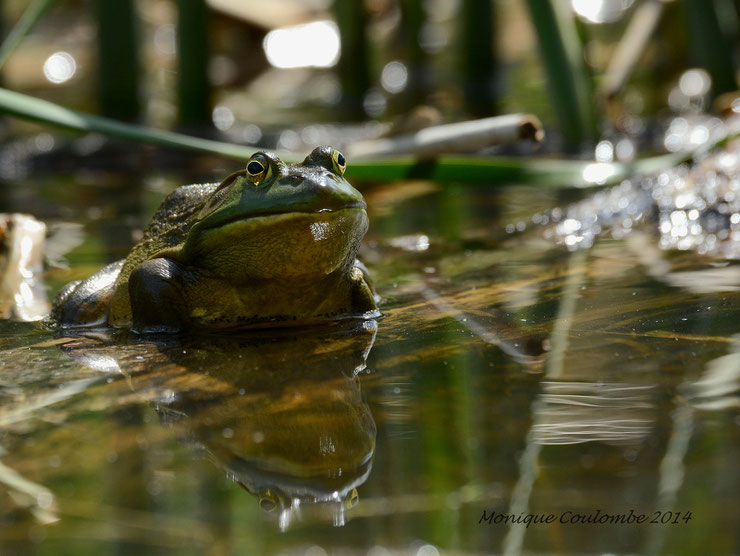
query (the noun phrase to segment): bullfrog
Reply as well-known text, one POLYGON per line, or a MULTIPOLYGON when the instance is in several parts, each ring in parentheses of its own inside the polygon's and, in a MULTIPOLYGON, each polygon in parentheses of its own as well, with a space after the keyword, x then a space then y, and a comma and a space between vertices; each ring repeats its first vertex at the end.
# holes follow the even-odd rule
POLYGON ((347 163, 340 151, 326 145, 314 149, 301 164, 287 164, 272 152, 255 152, 243 169, 229 175, 221 183, 188 185, 177 188, 163 201, 140 240, 124 260, 109 265, 84 281, 70 283, 62 289, 54 301, 51 320, 60 327, 89 327, 105 325, 148 333, 183 331, 189 329, 255 328, 312 324, 348 317, 371 317, 377 315, 376 299, 364 267, 355 257, 369 224, 363 196, 344 178, 347 163))

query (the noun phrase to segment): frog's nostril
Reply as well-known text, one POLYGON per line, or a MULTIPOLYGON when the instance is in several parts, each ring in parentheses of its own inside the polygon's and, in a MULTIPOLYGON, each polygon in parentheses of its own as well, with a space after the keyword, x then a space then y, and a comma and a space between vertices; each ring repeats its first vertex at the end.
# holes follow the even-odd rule
POLYGON ((296 174, 291 174, 291 175, 286 176, 285 181, 294 185, 297 185, 303 181, 303 176, 296 174))

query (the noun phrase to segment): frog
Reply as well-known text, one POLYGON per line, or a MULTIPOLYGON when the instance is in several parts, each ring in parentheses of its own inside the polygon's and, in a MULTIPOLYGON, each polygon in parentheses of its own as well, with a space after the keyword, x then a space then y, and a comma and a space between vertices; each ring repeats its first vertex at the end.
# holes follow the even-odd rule
POLYGON ((315 148, 301 163, 287 164, 271 151, 258 151, 249 158, 245 167, 231 174, 219 183, 183 185, 168 195, 157 210, 142 237, 124 260, 112 263, 85 280, 69 283, 54 299, 50 322, 61 328, 110 326, 140 333, 168 333, 199 329, 261 328, 311 325, 347 318, 376 318, 378 300, 365 267, 355 258, 369 225, 367 206, 362 194, 345 179, 347 161, 341 152, 327 145, 315 148))

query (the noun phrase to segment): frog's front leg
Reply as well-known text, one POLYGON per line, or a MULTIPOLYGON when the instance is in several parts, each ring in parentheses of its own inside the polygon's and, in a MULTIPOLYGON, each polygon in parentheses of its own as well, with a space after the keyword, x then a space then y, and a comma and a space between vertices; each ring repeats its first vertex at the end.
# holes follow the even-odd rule
POLYGON ((168 333, 180 331, 186 328, 189 322, 187 303, 183 291, 184 279, 186 271, 175 261, 165 258, 154 258, 143 263, 133 270, 129 278, 128 286, 132 312, 133 330, 142 333, 168 333))
POLYGON ((365 313, 377 310, 377 303, 379 299, 369 279, 369 274, 364 264, 356 258, 350 276, 352 284, 352 311, 356 313, 365 313))

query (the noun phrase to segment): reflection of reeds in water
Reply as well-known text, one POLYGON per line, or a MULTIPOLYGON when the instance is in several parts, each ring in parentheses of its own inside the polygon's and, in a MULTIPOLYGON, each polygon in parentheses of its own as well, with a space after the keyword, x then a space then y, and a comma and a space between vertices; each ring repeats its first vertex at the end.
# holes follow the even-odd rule
POLYGON ((736 334, 730 352, 708 362, 702 375, 697 381, 683 385, 681 390, 694 407, 704 410, 720 410, 740 407, 740 334, 736 334))
POLYGON ((536 443, 543 445, 553 445, 574 444, 588 442, 601 442, 609 444, 633 444, 639 442, 648 435, 653 421, 654 406, 650 399, 653 387, 613 383, 609 384, 576 382, 543 382, 542 386, 543 392, 533 428, 533 436, 536 443))

